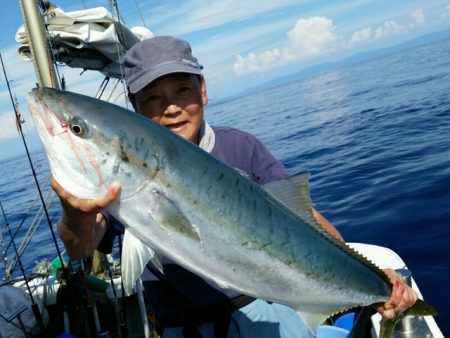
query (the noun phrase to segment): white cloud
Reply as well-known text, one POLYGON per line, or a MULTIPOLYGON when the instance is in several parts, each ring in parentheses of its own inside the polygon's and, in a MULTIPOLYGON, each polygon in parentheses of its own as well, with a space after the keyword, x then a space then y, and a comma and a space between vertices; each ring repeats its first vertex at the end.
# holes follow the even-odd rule
MULTIPOLYGON (((24 133, 34 128, 33 122, 29 116, 27 106, 25 102, 25 97, 34 85, 35 81, 33 66, 30 62, 26 62, 21 59, 17 52, 17 46, 2 49, 2 56, 8 78, 13 95, 14 100, 17 100, 19 111, 26 121, 22 126, 24 133)), ((13 138, 19 136, 16 126, 14 110, 6 84, 6 78, 4 83, 0 88, 0 101, 2 105, 0 109, 0 133, 0 140, 13 138)))
POLYGON ((5 66, 7 75, 10 82, 12 88, 18 93, 26 93, 33 87, 35 82, 36 82, 34 74, 33 65, 31 62, 24 61, 19 55, 17 51, 17 46, 10 46, 12 47, 2 49, 2 56, 5 66))
POLYGON ((334 28, 333 21, 324 17, 313 17, 306 19, 299 19, 291 30, 287 32, 288 40, 282 49, 275 48, 271 50, 267 50, 260 53, 249 53, 245 56, 237 55, 234 66, 234 71, 239 75, 247 73, 261 72, 295 60, 304 59, 329 52, 334 49, 334 43, 336 39, 334 35, 334 28))
POLYGON ((413 24, 417 24, 419 25, 424 23, 425 21, 425 16, 423 11, 421 10, 415 10, 411 15, 411 16, 413 20, 413 24))
POLYGON ((298 20, 294 28, 287 33, 289 40, 289 44, 288 49, 294 54, 293 57, 298 58, 304 56, 310 56, 324 53, 332 49, 332 46, 335 39, 333 32, 334 28, 332 20, 324 17, 313 17, 308 19, 302 19, 298 20))
MULTIPOLYGON (((15 138, 20 136, 16 124, 16 119, 14 109, 11 102, 10 97, 6 98, 1 101, 4 105, 0 114, 0 126, 3 128, 0 128, 0 142, 5 139, 15 138)), ((25 134, 29 132, 34 129, 34 124, 28 111, 27 105, 23 102, 19 102, 18 111, 20 115, 21 119, 25 121, 22 125, 22 129, 25 134)), ((16 99, 14 94, 15 101, 16 99)))
POLYGON ((367 27, 357 31, 356 32, 352 34, 352 36, 350 40, 350 44, 353 45, 369 41, 371 40, 373 35, 373 31, 371 27, 367 27))
POLYGON ((0 139, 8 139, 19 136, 16 126, 14 112, 13 114, 12 110, 10 114, 4 114, 0 116, 0 124, 3 128, 0 128, 0 139))
POLYGON ((450 4, 448 4, 445 8, 444 12, 441 16, 442 19, 445 20, 449 20, 450 18, 450 4))
POLYGON ((390 21, 385 21, 383 25, 375 30, 375 34, 374 35, 376 39, 379 39, 385 37, 390 36, 401 33, 401 32, 405 31, 405 27, 402 25, 393 20, 388 20, 390 21))
POLYGON ((239 55, 236 56, 236 60, 233 66, 235 73, 239 75, 243 74, 248 73, 260 72, 274 67, 283 62, 281 56, 281 52, 275 48, 275 49, 262 52, 261 54, 249 53, 246 58, 239 55))
MULTIPOLYGON (((371 41, 375 39, 379 39, 388 38, 395 35, 401 34, 413 29, 417 26, 425 23, 425 15, 422 9, 418 9, 411 13, 410 17, 412 21, 402 24, 394 20, 388 20, 384 22, 381 26, 375 27, 367 27, 359 30, 353 33, 349 41, 348 45, 351 47, 358 44, 365 43, 371 41)), ((450 14, 450 4, 448 7, 450 14)))

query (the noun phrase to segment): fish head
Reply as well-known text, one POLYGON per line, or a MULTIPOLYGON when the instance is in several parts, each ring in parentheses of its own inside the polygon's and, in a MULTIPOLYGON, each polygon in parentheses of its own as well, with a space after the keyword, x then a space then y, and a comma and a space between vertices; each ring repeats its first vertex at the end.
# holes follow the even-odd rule
POLYGON ((134 163, 144 150, 135 144, 140 130, 132 127, 140 124, 132 120, 135 113, 121 107, 90 97, 49 88, 34 88, 27 98, 28 104, 34 123, 47 155, 52 174, 58 183, 66 190, 76 197, 86 199, 95 198, 106 192, 109 186, 116 181, 122 185, 121 199, 126 198, 136 193, 146 184, 148 173, 134 163))

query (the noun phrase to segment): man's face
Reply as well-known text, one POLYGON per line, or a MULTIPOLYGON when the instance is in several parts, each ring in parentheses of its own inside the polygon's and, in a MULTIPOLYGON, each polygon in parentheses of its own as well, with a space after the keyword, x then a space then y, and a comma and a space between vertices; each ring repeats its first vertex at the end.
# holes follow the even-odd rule
POLYGON ((133 103, 135 110, 139 113, 168 128, 179 135, 192 142, 198 144, 198 133, 203 120, 203 106, 207 104, 207 100, 206 86, 203 77, 200 79, 197 75, 182 73, 177 73, 160 77, 135 94, 133 103))

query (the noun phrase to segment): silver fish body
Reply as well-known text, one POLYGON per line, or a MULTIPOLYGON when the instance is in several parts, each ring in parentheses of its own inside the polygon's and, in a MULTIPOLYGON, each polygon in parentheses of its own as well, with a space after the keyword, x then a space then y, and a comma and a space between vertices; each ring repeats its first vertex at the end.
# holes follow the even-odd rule
POLYGON ((287 305, 297 310, 308 325, 313 329, 328 316, 352 307, 384 301, 389 298, 391 286, 384 273, 361 256, 325 233, 312 217, 309 197, 305 183, 306 177, 302 175, 261 187, 191 143, 148 119, 121 107, 78 94, 44 88, 33 90, 28 99, 30 110, 41 139, 45 147, 54 177, 65 189, 80 198, 94 198, 105 192, 112 182, 120 182, 122 186, 121 198, 108 208, 109 212, 125 225, 126 231, 123 255, 123 272, 126 289, 130 291, 149 259, 163 255, 217 285, 259 298, 287 305), (297 199, 303 205, 293 205, 288 201, 297 199), (293 190, 303 193, 303 197, 294 197, 293 190))

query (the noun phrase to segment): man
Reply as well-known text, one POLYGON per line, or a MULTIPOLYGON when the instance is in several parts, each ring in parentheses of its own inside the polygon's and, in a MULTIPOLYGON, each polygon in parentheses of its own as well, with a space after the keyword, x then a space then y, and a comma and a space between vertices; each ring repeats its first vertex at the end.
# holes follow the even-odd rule
MULTIPOLYGON (((124 63, 126 81, 130 99, 136 112, 149 118, 204 149, 217 158, 247 175, 251 179, 260 184, 287 177, 287 171, 270 153, 262 143, 249 134, 227 127, 210 127, 204 120, 204 107, 208 102, 206 84, 198 61, 192 54, 188 43, 177 38, 160 36, 136 44, 127 54, 124 63)), ((310 337, 307 329, 293 310, 285 306, 241 296, 234 291, 222 289, 211 281, 206 281, 170 261, 164 260, 164 276, 150 265, 147 280, 144 285, 149 297, 151 307, 155 313, 161 333, 166 337, 231 337, 236 335, 243 337, 310 337)), ((106 194, 93 200, 79 200, 62 189, 53 179, 52 186, 59 196, 63 207, 63 214, 58 226, 58 231, 65 245, 68 254, 73 258, 85 258, 97 248, 108 253, 112 248, 112 239, 123 230, 123 226, 107 214, 101 211, 120 195, 120 186, 112 185, 106 194)), ((392 318, 395 312, 411 306, 417 298, 416 293, 405 285, 401 277, 391 270, 385 270, 394 285, 391 298, 385 303, 376 305, 377 310, 387 318, 392 318)), ((314 209, 315 218, 331 235, 343 241, 336 228, 314 209)))

